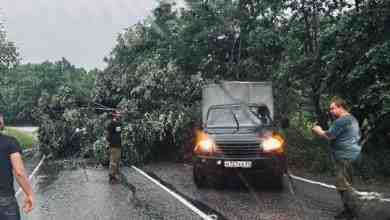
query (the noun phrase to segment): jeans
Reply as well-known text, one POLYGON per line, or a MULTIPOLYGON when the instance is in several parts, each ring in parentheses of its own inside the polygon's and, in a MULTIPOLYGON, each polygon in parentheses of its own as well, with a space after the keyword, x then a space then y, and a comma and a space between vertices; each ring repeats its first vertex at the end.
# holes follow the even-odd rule
POLYGON ((20 216, 19 207, 15 197, 13 196, 5 197, 1 197, 0 195, 0 219, 3 220, 20 220, 20 216))

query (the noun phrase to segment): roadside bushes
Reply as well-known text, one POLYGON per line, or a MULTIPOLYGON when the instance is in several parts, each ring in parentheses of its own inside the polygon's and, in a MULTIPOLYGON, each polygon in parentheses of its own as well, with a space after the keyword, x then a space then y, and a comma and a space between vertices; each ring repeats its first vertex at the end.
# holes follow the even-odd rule
POLYGON ((290 128, 286 130, 285 135, 286 136, 288 145, 287 154, 289 166, 300 169, 305 169, 317 173, 329 173, 333 171, 333 166, 330 160, 328 153, 328 149, 327 142, 314 137, 303 130, 307 131, 310 129, 296 126, 294 123, 290 128))

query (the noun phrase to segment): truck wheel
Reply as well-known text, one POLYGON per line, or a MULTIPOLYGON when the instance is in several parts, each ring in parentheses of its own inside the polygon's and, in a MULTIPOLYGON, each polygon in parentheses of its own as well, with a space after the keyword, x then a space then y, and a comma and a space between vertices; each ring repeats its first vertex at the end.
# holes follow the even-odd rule
POLYGON ((206 181, 200 169, 195 166, 193 168, 193 179, 195 184, 197 188, 204 188, 206 185, 205 181, 206 181))
POLYGON ((225 177, 222 175, 216 175, 215 177, 214 175, 213 182, 213 187, 215 187, 217 189, 224 189, 225 185, 225 177))
POLYGON ((274 180, 272 181, 274 181, 274 185, 272 185, 276 188, 274 189, 282 190, 283 188, 283 175, 279 175, 281 176, 275 176, 274 180))

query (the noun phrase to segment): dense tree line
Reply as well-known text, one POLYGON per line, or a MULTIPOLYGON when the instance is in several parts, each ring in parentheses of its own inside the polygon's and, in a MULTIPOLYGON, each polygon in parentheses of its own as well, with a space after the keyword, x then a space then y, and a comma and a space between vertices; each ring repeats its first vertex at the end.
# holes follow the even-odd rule
MULTIPOLYGON (((208 0, 187 0, 186 9, 179 9, 173 4, 162 1, 153 11, 153 16, 129 28, 118 36, 115 47, 105 59, 109 66, 103 71, 88 72, 73 67, 65 60, 52 63, 17 65, 17 54, 15 48, 9 56, 12 62, 2 63, 1 74, 13 74, 18 77, 1 78, 2 88, 10 87, 8 81, 26 90, 7 89, 0 100, 20 98, 18 104, 5 109, 25 119, 35 118, 41 124, 40 137, 45 150, 56 155, 65 155, 69 152, 80 152, 85 156, 94 156, 104 160, 105 151, 102 124, 110 115, 93 108, 96 104, 124 109, 126 113, 124 139, 124 158, 131 162, 142 162, 163 156, 179 158, 190 153, 193 130, 200 120, 201 88, 203 84, 223 80, 260 81, 268 80, 273 82, 277 117, 288 116, 291 120, 292 127, 288 133, 291 140, 290 158, 293 163, 312 163, 313 159, 326 158, 325 149, 314 145, 322 145, 308 135, 310 124, 316 120, 326 127, 329 122, 327 111, 329 99, 336 94, 349 102, 352 114, 356 115, 369 141, 364 145, 365 165, 362 169, 376 170, 383 174, 390 174, 390 167, 386 162, 390 156, 390 6, 390 2, 385 0, 208 0), (75 137, 75 128, 85 127, 87 135, 75 137), (37 106, 34 117, 28 110, 30 106, 37 106), (71 145, 73 150, 67 150, 71 145)), ((320 164, 324 171, 330 167, 320 164)))
POLYGON ((36 118, 34 115, 37 106, 38 106, 40 98, 48 94, 52 95, 57 93, 61 87, 67 87, 77 94, 78 102, 83 103, 89 102, 90 92, 93 88, 94 80, 94 74, 92 70, 90 73, 81 68, 76 68, 64 58, 61 61, 52 62, 47 61, 40 64, 21 64, 14 67, 2 76, 6 86, 0 88, 3 99, 2 111, 8 113, 7 119, 10 123, 37 124, 36 118))
POLYGON ((8 40, 7 37, 3 22, 1 20, 0 23, 0 90, 1 88, 0 95, 0 110, 7 113, 6 109, 5 109, 8 103, 6 101, 6 90, 8 90, 11 86, 9 80, 10 80, 8 76, 9 76, 12 69, 14 67, 18 64, 18 54, 15 46, 14 43, 8 40))
MULTIPOLYGON (((390 101, 389 49, 390 2, 386 1, 301 0, 255 1, 198 0, 200 1, 187 1, 187 9, 175 10, 174 4, 162 3, 154 11, 153 18, 131 27, 118 37, 117 44, 107 59, 109 67, 98 76, 100 84, 97 90, 96 101, 114 106, 122 102, 132 112, 143 120, 150 114, 162 115, 172 111, 181 113, 192 120, 197 118, 193 112, 174 106, 187 106, 191 109, 195 109, 199 106, 200 96, 200 87, 189 87, 197 84, 190 80, 197 79, 200 84, 222 80, 274 81, 275 90, 277 114, 291 117, 294 126, 304 133, 316 119, 326 128, 329 122, 327 112, 329 99, 335 95, 341 96, 349 102, 352 114, 356 115, 366 134, 371 136, 370 142, 363 149, 370 157, 366 162, 384 172, 390 172, 389 166, 385 163, 389 150, 388 126, 390 101), (179 89, 180 85, 186 85, 184 91, 179 89)), ((158 131, 163 132, 170 128, 169 123, 156 117, 150 121, 160 124, 168 123, 158 131)), ((325 149, 319 150, 308 155, 324 155, 325 149)), ((183 143, 175 142, 180 147, 183 143)), ((137 120, 129 120, 138 124, 137 120)), ((149 143, 142 148, 148 148, 149 143)))

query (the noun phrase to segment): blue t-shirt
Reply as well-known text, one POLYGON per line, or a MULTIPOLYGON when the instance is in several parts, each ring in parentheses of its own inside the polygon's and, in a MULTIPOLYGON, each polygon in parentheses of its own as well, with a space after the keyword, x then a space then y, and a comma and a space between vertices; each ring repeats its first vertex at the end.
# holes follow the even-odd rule
POLYGON ((361 146, 359 143, 360 137, 360 131, 358 122, 356 118, 352 115, 348 115, 339 118, 335 120, 331 127, 326 132, 327 135, 334 138, 330 141, 330 152, 332 157, 337 160, 342 159, 355 160, 359 155, 361 151, 361 146))
POLYGON ((10 155, 17 152, 21 153, 22 151, 17 140, 14 138, 0 133, 0 197, 5 197, 12 196, 15 194, 13 181, 14 179, 12 169, 13 169, 10 158, 10 155))

